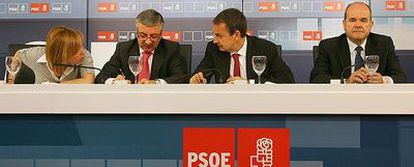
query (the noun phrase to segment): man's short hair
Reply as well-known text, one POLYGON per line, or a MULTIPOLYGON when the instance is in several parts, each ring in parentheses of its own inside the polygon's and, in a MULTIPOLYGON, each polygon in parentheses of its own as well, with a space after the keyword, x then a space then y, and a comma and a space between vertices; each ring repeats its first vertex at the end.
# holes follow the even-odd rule
POLYGON ((160 13, 153 9, 148 9, 144 11, 138 14, 138 15, 136 18, 136 24, 138 27, 138 23, 148 26, 152 27, 153 26, 161 25, 162 26, 164 25, 164 21, 163 17, 160 13))
POLYGON ((242 12, 237 9, 233 8, 228 8, 230 9, 226 9, 221 12, 214 18, 213 22, 214 24, 218 24, 225 23, 228 31, 232 36, 237 29, 241 34, 241 37, 245 37, 246 36, 247 26, 246 19, 242 12))
POLYGON ((362 4, 364 5, 369 9, 370 13, 370 20, 372 20, 372 10, 370 6, 366 3, 364 2, 359 1, 351 3, 350 3, 346 8, 344 15, 344 20, 346 20, 347 14, 348 9, 353 5, 358 4, 362 4))

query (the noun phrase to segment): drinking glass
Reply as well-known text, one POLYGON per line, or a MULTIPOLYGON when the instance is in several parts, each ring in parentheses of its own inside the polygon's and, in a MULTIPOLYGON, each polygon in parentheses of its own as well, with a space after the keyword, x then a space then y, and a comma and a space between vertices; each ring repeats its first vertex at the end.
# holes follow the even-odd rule
MULTIPOLYGON (((7 70, 10 75, 11 73, 12 79, 13 81, 16 74, 17 74, 21 67, 21 63, 22 64, 20 59, 16 57, 14 57, 8 56, 10 57, 6 57, 5 62, 6 70, 7 70)), ((5 78, 5 82, 7 82, 6 79, 6 75, 5 78)))
POLYGON ((252 59, 252 65, 254 70, 258 76, 258 83, 261 84, 261 75, 264 71, 266 67, 266 60, 267 62, 266 56, 253 56, 252 59))
POLYGON ((371 76, 375 74, 379 66, 379 62, 380 60, 378 55, 366 55, 365 58, 365 66, 369 72, 371 76))
POLYGON ((135 82, 133 83, 137 84, 138 83, 138 79, 137 77, 140 72, 142 67, 142 63, 141 62, 143 61, 140 61, 140 57, 138 56, 130 56, 128 59, 128 63, 130 71, 134 74, 135 78, 135 82))

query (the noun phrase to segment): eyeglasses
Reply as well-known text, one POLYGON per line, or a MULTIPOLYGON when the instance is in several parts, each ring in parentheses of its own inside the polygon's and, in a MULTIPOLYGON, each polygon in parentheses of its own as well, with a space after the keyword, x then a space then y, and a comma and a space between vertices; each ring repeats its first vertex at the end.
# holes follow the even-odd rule
POLYGON ((152 40, 150 41, 155 41, 159 39, 161 35, 162 34, 152 34, 148 35, 144 33, 138 33, 137 36, 139 39, 146 41, 148 39, 152 40))

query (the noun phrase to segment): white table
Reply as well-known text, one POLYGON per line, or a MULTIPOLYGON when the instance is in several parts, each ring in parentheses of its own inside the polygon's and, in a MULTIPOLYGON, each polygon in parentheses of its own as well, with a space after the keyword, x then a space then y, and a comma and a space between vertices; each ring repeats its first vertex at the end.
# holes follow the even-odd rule
POLYGON ((249 114, 410 114, 414 114, 414 84, 388 85, 343 85, 291 84, 279 85, 143 85, 22 85, 0 85, 0 114, 7 114, 126 114, 249 114))

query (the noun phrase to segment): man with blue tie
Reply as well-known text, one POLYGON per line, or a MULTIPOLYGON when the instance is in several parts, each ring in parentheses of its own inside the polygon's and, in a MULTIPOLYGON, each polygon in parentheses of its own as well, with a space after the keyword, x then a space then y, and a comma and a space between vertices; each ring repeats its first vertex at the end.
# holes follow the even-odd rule
POLYGON ((372 17, 372 11, 370 6, 363 2, 356 2, 349 4, 345 11, 343 25, 345 33, 337 37, 323 40, 319 43, 318 56, 310 76, 310 83, 329 83, 331 79, 346 78, 346 83, 375 83, 379 84, 388 83, 397 83, 406 82, 406 77, 395 54, 395 48, 392 39, 388 36, 372 33, 371 30, 374 24, 372 17), (379 67, 375 74, 371 75, 366 67, 364 67, 364 63, 365 55, 379 55, 379 67))

